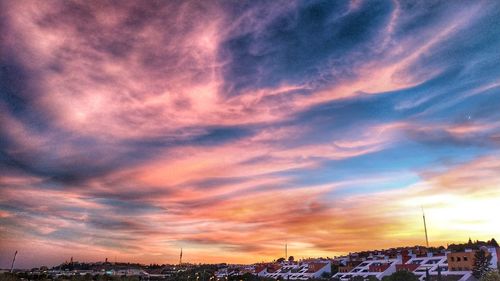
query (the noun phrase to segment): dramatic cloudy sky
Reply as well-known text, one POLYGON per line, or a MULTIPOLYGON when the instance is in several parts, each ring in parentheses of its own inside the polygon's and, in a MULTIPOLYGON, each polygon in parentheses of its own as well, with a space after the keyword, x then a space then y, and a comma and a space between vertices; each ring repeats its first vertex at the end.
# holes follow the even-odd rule
POLYGON ((283 255, 283 244, 288 241, 289 253, 297 257, 330 256, 356 250, 424 244, 420 205, 427 210, 430 244, 437 245, 469 239, 500 238, 500 1, 494 1, 203 1, 36 1, 0 0, 0 267, 9 267, 12 253, 18 249, 18 267, 58 263, 73 257, 77 260, 114 259, 150 263, 177 262, 181 246, 187 262, 249 262, 273 259, 283 255))

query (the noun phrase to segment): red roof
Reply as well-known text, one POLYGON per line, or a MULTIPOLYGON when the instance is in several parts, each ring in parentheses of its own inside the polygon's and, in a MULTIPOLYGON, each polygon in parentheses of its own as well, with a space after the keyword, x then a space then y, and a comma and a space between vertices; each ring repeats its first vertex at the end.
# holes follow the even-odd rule
POLYGON ((308 263, 308 273, 313 273, 318 271, 324 267, 324 266, 328 264, 325 263, 315 262, 316 263, 312 262, 314 263, 308 263))
POLYGON ((415 271, 419 266, 419 264, 398 264, 397 263, 396 268, 397 271, 404 270, 411 272, 415 271))

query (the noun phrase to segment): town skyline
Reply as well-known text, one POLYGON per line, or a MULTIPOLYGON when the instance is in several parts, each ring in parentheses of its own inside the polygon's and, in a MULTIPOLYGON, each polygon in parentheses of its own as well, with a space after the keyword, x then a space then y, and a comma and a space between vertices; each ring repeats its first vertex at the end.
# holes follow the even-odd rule
MULTIPOLYGON (((492 241, 496 244, 497 243, 495 237, 485 241, 477 240, 473 240, 469 237, 468 242, 464 241, 459 241, 445 245, 431 245, 427 246, 423 245, 393 245, 392 247, 382 248, 360 249, 328 256, 306 256, 294 255, 293 251, 289 256, 288 251, 288 244, 285 242, 284 251, 285 255, 273 257, 267 260, 241 262, 239 263, 232 263, 228 260, 220 260, 211 262, 197 261, 189 261, 189 252, 187 257, 184 257, 183 248, 179 249, 178 262, 152 261, 147 263, 143 263, 139 261, 135 261, 119 260, 117 256, 111 257, 107 257, 95 260, 79 260, 77 255, 73 255, 52 264, 32 264, 26 268, 16 266, 20 263, 25 264, 22 260, 22 253, 16 250, 11 261, 11 265, 13 269, 24 269, 44 267, 55 267, 63 264, 80 263, 100 263, 123 264, 127 263, 140 264, 144 266, 151 265, 180 265, 185 264, 189 265, 204 264, 219 264, 223 263, 230 264, 253 264, 273 262, 280 259, 288 260, 292 256, 296 261, 306 259, 333 259, 338 257, 351 255, 353 253, 358 253, 384 251, 392 249, 411 248, 418 248, 418 247, 430 249, 447 249, 451 246, 460 245, 465 245, 478 242, 485 243, 492 241), (21 254, 21 262, 19 259, 19 254, 21 254), (188 260, 183 260, 183 258, 188 258, 188 260)), ((8 269, 8 266, 0 267, 0 269, 8 269)))
MULTIPOLYGON (((63 263, 51 267, 44 266, 28 269, 19 269, 12 266, 8 273, 1 269, 3 276, 14 275, 17 279, 26 278, 35 280, 44 279, 79 279, 91 280, 109 279, 184 280, 189 280, 194 277, 211 280, 260 280, 264 281, 277 280, 307 280, 314 279, 342 281, 351 281, 355 278, 361 278, 371 280, 385 280, 389 278, 397 280, 429 280, 432 276, 438 280, 455 280, 466 281, 486 277, 485 275, 498 275, 500 247, 497 241, 493 238, 487 241, 474 241, 470 239, 465 243, 453 244, 439 247, 411 246, 353 252, 342 256, 306 258, 298 259, 291 256, 287 258, 282 257, 271 261, 264 261, 245 264, 220 263, 214 264, 196 264, 182 262, 183 253, 181 249, 178 264, 141 264, 106 260, 95 262, 83 262, 76 260, 72 257, 63 263)), ((288 256, 287 247, 285 243, 285 257, 288 256)))
POLYGON ((182 247, 185 261, 247 263, 281 257, 285 243, 291 256, 322 257, 366 249, 425 244, 427 235, 430 246, 500 237, 500 70, 500 1, 494 1, 287 1, 248 1, 214 0, 199 1, 77 0, 0 0, 0 268, 9 267, 16 250, 20 267, 58 263, 63 256, 84 260, 115 259, 139 263, 177 262, 182 247), (427 232, 422 223, 424 209, 427 232))

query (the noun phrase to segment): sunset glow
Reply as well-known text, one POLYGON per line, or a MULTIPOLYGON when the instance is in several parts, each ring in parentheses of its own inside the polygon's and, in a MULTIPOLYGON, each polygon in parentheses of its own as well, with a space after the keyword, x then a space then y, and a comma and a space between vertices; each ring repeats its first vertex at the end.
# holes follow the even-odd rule
POLYGON ((185 262, 222 262, 249 263, 280 258, 286 240, 289 253, 298 257, 329 257, 354 251, 425 243, 421 207, 425 208, 430 244, 436 246, 473 239, 500 238, 500 2, 496 1, 414 1, 325 1, 61 1, 1 0, 0 13, 0 268, 10 266, 12 252, 19 251, 18 267, 59 264, 70 257, 83 261, 110 259, 146 263, 177 263, 181 247, 185 262))

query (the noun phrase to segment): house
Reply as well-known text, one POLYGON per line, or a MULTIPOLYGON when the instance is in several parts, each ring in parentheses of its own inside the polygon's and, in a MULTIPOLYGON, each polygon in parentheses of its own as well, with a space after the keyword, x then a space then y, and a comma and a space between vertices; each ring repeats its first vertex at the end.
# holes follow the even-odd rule
POLYGON ((333 276, 341 280, 349 280, 354 277, 359 276, 366 278, 373 276, 381 280, 385 276, 390 275, 396 271, 396 264, 401 263, 401 259, 399 258, 393 259, 377 257, 377 258, 370 260, 366 260, 355 267, 347 273, 343 272, 339 272, 333 276))
POLYGON ((331 273, 331 261, 318 259, 319 260, 312 260, 304 261, 297 263, 287 263, 282 265, 280 269, 274 272, 268 272, 261 276, 267 277, 275 279, 292 280, 306 280, 314 278, 319 278, 325 273, 331 273))
POLYGON ((439 254, 435 255, 430 253, 425 257, 413 257, 408 260, 405 264, 399 264, 396 266, 397 270, 407 270, 413 273, 418 276, 419 280, 424 280, 428 271, 430 276, 436 276, 440 274, 443 276, 453 276, 455 280, 468 280, 471 276, 471 271, 450 272, 448 269, 447 255, 443 254, 439 254))
POLYGON ((474 262, 474 258, 476 251, 471 249, 467 249, 463 252, 459 252, 449 253, 447 256, 447 261, 449 266, 449 270, 452 271, 471 271, 473 270, 474 262))

